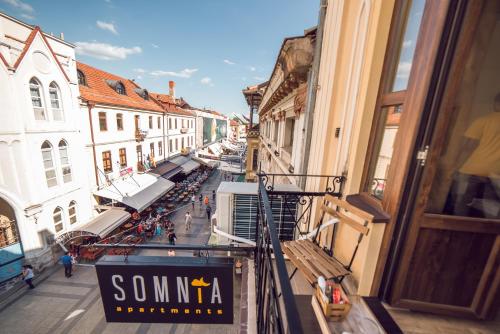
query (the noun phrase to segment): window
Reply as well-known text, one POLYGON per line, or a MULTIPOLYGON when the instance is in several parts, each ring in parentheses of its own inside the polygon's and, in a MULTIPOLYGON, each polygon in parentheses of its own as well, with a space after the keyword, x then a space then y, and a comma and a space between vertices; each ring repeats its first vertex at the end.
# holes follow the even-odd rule
POLYGON ((397 12, 400 17, 393 20, 400 23, 392 28, 390 40, 388 46, 389 51, 386 56, 383 71, 384 75, 381 80, 379 96, 379 108, 375 113, 371 132, 364 180, 363 189, 379 199, 383 198, 384 191, 388 173, 391 163, 395 140, 399 127, 401 115, 404 110, 404 102, 411 69, 423 11, 426 2, 422 0, 415 0, 406 2, 401 2, 402 6, 397 12))
POLYGON ((185 137, 181 138, 181 149, 184 149, 185 145, 184 147, 184 138, 185 137))
POLYGON ((119 157, 120 167, 123 168, 127 167, 127 161, 126 152, 126 148, 120 148, 119 151, 119 157))
POLYGON ((149 129, 153 129, 153 117, 151 116, 149 116, 149 129))
POLYGON ((99 123, 100 131, 107 131, 107 126, 106 113, 104 112, 99 112, 98 115, 99 119, 99 123))
POLYGON ((46 116, 41 93, 42 89, 42 87, 38 80, 34 78, 32 78, 29 83, 30 88, 30 92, 35 118, 37 120, 46 120, 46 116))
POLYGON ((68 215, 70 224, 74 224, 77 223, 77 212, 76 203, 75 201, 71 201, 68 208, 68 215))
POLYGON ((138 145, 136 146, 137 164, 137 168, 139 171, 143 171, 144 169, 143 162, 142 149, 142 145, 138 145))
POLYGON ((119 113, 116 115, 117 129, 118 130, 123 130, 123 114, 119 113))
POLYGON ((277 146, 278 140, 279 125, 279 121, 273 121, 275 122, 274 127, 273 140, 277 146))
POLYGON ((169 141, 169 151, 172 152, 173 152, 173 141, 171 138, 169 141))
POLYGON ((168 125, 169 129, 172 129, 172 118, 169 118, 168 121, 168 125))
POLYGON ((178 151, 178 138, 176 138, 175 141, 175 150, 178 151))
POLYGON ((111 155, 111 151, 104 151, 106 152, 102 152, 102 154, 103 168, 105 173, 109 173, 113 171, 112 164, 111 155))
POLYGON ((177 118, 175 118, 175 129, 179 128, 178 127, 177 118))
POLYGON ((154 143, 150 143, 150 157, 153 158, 155 156, 154 143))
POLYGON ((182 119, 181 122, 181 128, 184 128, 184 121, 186 120, 182 119))
POLYGON ((122 95, 126 95, 126 93, 124 85, 120 82, 119 81, 116 85, 116 91, 117 93, 122 95))
POLYGON ((68 152, 68 146, 66 142, 67 141, 61 140, 58 145, 59 149, 59 154, 62 172, 63 178, 63 182, 66 183, 71 181, 72 179, 72 173, 68 152))
POLYGON ((77 70, 78 84, 80 85, 87 86, 86 78, 83 72, 79 70, 77 70))
POLYGON ((157 120, 157 125, 158 129, 161 129, 161 117, 158 117, 157 120))
POLYGON ((295 120, 292 116, 291 118, 287 118, 285 121, 285 135, 283 143, 283 147, 287 152, 291 154, 292 153, 293 145, 294 134, 295 120))
POLYGON ((136 132, 139 131, 140 125, 140 117, 139 115, 135 115, 134 117, 135 129, 136 132))
POLYGON ((60 96, 61 96, 59 87, 58 86, 55 82, 52 82, 49 87, 49 94, 50 98, 53 117, 54 120, 58 120, 59 121, 63 120, 62 104, 61 101, 60 96))
POLYGON ((46 141, 42 144, 41 149, 43 162, 45 173, 46 180, 48 187, 52 187, 57 185, 57 181, 56 172, 53 159, 52 146, 48 141, 46 141))
POLYGON ((55 230, 56 233, 62 231, 63 229, 63 219, 62 214, 63 216, 63 210, 59 207, 58 207, 54 210, 53 215, 53 219, 55 230))
POLYGON ((254 149, 253 151, 252 158, 252 169, 253 171, 257 171, 258 167, 258 149, 254 149))
POLYGON ((158 142, 158 146, 159 156, 162 156, 163 154, 162 142, 158 142))

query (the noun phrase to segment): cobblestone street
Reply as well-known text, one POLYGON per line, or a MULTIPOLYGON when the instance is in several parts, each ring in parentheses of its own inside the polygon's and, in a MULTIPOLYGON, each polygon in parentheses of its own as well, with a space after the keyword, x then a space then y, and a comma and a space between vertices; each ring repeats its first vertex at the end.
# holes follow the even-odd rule
MULTIPOLYGON (((64 277, 64 270, 60 268, 42 283, 38 284, 34 290, 28 290, 18 299, 0 313, 1 333, 10 334, 75 333, 89 334, 108 333, 118 333, 122 334, 133 333, 141 334, 150 333, 239 333, 239 305, 241 285, 240 275, 234 277, 234 325, 163 324, 115 323, 106 323, 100 296, 100 292, 94 267, 90 265, 77 265, 70 280, 64 277)), ((192 211, 191 203, 178 209, 172 218, 175 223, 175 231, 178 238, 176 244, 206 244, 210 236, 210 230, 204 205, 201 209, 197 200, 191 230, 186 233, 184 223, 184 216, 187 210, 192 211)), ((202 187, 201 193, 209 195, 213 213, 215 209, 211 194, 219 185, 221 177, 217 170, 202 187)), ((168 255, 162 250, 141 250, 137 255, 168 255)), ((168 243, 166 235, 149 240, 153 242, 168 243)), ((176 255, 192 256, 192 252, 185 251, 176 255)))

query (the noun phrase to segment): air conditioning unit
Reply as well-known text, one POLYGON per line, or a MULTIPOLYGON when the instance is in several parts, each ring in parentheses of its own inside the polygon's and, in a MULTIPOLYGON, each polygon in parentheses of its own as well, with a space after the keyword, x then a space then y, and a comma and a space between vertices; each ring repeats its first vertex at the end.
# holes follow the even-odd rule
MULTIPOLYGON (((216 228, 226 234, 256 242, 256 225, 258 210, 258 183, 236 182, 221 182, 216 194, 217 208, 215 215, 217 224, 216 228)), ((274 221, 277 227, 279 240, 284 241, 294 239, 294 228, 298 207, 297 200, 288 198, 286 204, 283 196, 271 195, 272 199, 270 204, 272 209, 274 221)), ((233 239, 217 234, 216 243, 220 245, 227 245, 233 243, 233 239)), ((297 187, 290 185, 282 185, 289 190, 298 190, 297 187)), ((276 185, 275 188, 280 189, 281 185, 276 185)))

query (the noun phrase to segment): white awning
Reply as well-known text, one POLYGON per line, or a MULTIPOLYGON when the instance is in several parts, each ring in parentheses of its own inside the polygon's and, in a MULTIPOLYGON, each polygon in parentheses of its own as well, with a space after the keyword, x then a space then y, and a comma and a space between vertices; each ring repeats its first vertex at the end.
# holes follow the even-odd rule
POLYGON ((198 162, 191 160, 187 161, 189 162, 184 163, 181 167, 183 171, 184 174, 188 174, 192 172, 195 169, 201 166, 200 165, 198 162))
POLYGON ((217 167, 220 163, 219 161, 206 159, 198 157, 193 157, 193 160, 195 160, 200 163, 205 165, 211 168, 217 167))
POLYGON ((153 175, 147 174, 135 174, 131 177, 112 181, 112 184, 103 189, 97 191, 94 194, 98 196, 111 199, 122 203, 134 208, 140 212, 142 211, 174 187, 174 183, 163 178, 158 178, 153 175))
POLYGON ((102 238, 106 236, 123 223, 128 220, 131 215, 126 211, 122 209, 116 208, 112 208, 105 211, 99 215, 88 222, 81 226, 76 228, 75 231, 79 231, 91 233, 98 236, 102 238))

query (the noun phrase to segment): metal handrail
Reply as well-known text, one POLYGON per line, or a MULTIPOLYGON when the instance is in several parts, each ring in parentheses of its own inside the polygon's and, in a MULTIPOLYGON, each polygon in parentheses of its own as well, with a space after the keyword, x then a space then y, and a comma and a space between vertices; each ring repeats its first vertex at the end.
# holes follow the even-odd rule
POLYGON ((294 334, 303 333, 303 330, 291 285, 273 217, 269 199, 266 189, 260 177, 259 179, 258 213, 257 232, 257 243, 255 259, 256 261, 256 284, 257 292, 256 296, 258 312, 257 315, 257 327, 259 333, 287 333, 294 334))

